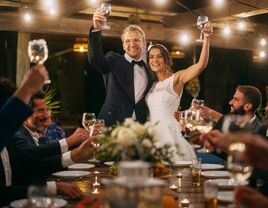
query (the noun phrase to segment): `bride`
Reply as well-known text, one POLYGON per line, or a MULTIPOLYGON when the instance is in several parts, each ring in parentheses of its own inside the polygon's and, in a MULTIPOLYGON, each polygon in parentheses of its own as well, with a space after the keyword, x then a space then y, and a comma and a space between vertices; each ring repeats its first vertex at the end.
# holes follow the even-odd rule
POLYGON ((186 69, 173 73, 171 69, 172 63, 172 59, 167 49, 163 45, 159 44, 154 45, 149 48, 148 55, 148 62, 151 69, 156 74, 158 81, 154 83, 154 84, 148 93, 146 99, 147 104, 149 108, 150 118, 150 122, 159 122, 155 130, 156 134, 157 144, 160 147, 166 145, 166 144, 171 145, 174 152, 171 161, 190 160, 196 157, 196 156, 190 144, 185 140, 181 134, 181 128, 179 124, 173 116, 179 105, 184 85, 189 81, 200 74, 206 67, 208 62, 210 37, 213 30, 211 25, 208 22, 203 29, 204 36, 204 40, 200 57, 198 63, 191 66, 186 69))

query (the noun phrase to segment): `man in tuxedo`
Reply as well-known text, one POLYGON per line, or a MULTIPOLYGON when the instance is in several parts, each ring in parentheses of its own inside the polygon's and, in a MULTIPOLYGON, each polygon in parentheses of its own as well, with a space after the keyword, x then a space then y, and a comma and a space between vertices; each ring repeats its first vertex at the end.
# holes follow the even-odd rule
POLYGON ((102 46, 101 28, 103 21, 106 21, 104 14, 100 9, 97 9, 93 16, 93 27, 91 27, 89 34, 89 51, 88 55, 90 64, 96 68, 103 76, 106 92, 106 98, 98 117, 104 119, 107 126, 114 125, 117 121, 122 122, 125 118, 130 117, 137 120, 142 123, 146 121, 148 113, 148 108, 145 101, 145 97, 151 86, 153 81, 152 76, 147 64, 143 62, 141 55, 142 50, 146 48, 145 32, 137 25, 131 25, 125 28, 121 37, 125 54, 123 55, 110 51, 104 56, 102 46))
MULTIPOLYGON (((23 175, 22 169, 23 165, 19 163, 18 157, 15 149, 11 139, 6 143, 6 145, 0 152, 0 206, 8 205, 11 201, 27 197, 27 186, 35 181, 28 180, 29 178, 25 175, 23 175)), ((47 182, 47 186, 50 193, 60 193, 74 198, 82 196, 82 192, 76 185, 59 182, 51 182, 47 182)), ((11 96, 15 90, 15 86, 13 84, 10 80, 4 78, 0 78, 0 109, 11 96)), ((39 71, 33 70, 33 72, 28 72, 27 77, 30 78, 26 80, 25 83, 30 82, 34 82, 35 84, 35 79, 41 75, 39 71)), ((20 109, 24 109, 30 112, 32 111, 27 107, 20 99, 16 98, 18 103, 16 107, 20 109)), ((18 89, 15 94, 20 91, 20 93, 27 95, 33 93, 28 86, 24 89, 18 89), (24 92, 22 91, 27 90, 24 92)), ((45 185, 45 181, 38 181, 39 184, 45 185)), ((41 86, 44 82, 44 79, 40 79, 41 86)), ((38 90, 39 88, 38 84, 35 89, 38 90)), ((12 113, 8 115, 12 117, 12 113)), ((13 100, 14 96, 10 99, 13 100)), ((29 101, 27 99, 23 101, 29 101)), ((17 111, 14 108, 13 111, 17 111)))

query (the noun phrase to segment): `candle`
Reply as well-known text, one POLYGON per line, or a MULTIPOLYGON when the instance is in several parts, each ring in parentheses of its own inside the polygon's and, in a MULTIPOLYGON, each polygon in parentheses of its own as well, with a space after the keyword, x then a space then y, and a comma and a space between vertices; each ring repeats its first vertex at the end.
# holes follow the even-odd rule
POLYGON ((94 170, 94 174, 99 174, 100 172, 96 170, 95 172, 94 170))
POLYGON ((184 199, 180 201, 181 207, 188 207, 190 203, 190 201, 189 200, 185 198, 186 199, 184 199))
POLYGON ((94 194, 99 194, 98 188, 95 188, 93 192, 91 193, 94 194))
POLYGON ((170 189, 174 191, 177 191, 178 186, 177 186, 173 184, 173 185, 170 186, 170 189))
POLYGON ((182 173, 178 172, 180 173, 177 173, 176 177, 178 178, 182 178, 183 177, 182 173))

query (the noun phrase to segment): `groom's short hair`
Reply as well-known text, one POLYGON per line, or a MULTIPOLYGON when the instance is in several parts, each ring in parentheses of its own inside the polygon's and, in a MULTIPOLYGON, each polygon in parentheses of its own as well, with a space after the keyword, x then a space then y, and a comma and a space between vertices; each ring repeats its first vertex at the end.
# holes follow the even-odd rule
POLYGON ((124 29, 122 34, 121 37, 122 42, 124 42, 125 36, 126 33, 130 31, 137 32, 139 33, 140 37, 141 37, 143 42, 145 43, 143 44, 146 44, 146 40, 145 33, 141 27, 137 25, 130 25, 124 29))

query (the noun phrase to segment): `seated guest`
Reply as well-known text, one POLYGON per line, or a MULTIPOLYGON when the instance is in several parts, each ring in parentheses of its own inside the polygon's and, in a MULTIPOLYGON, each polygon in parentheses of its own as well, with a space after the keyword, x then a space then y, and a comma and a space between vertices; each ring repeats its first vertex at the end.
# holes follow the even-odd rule
POLYGON ((0 133, 0 151, 4 147, 6 143, 13 135, 16 131, 21 125, 24 120, 31 114, 31 110, 25 105, 28 101, 32 95, 32 94, 41 89, 43 85, 44 81, 48 79, 48 75, 45 67, 41 65, 37 65, 28 70, 20 86, 11 98, 1 107, 0 112, 0 124, 1 128, 0 133))
MULTIPOLYGON (((27 181, 27 177, 23 176, 21 166, 18 161, 18 160, 14 146, 10 140, 2 150, 0 153, 0 192, 1 196, 0 201, 0 206, 8 205, 12 201, 17 199, 26 198, 27 196, 27 186, 32 182, 27 181)), ((73 198, 82 197, 82 192, 76 185, 59 182, 48 182, 49 191, 52 193, 58 193, 66 195, 73 198)), ((12 95, 15 90, 15 87, 10 80, 4 78, 0 78, 0 109, 6 101, 12 95)), ((45 182, 40 181, 39 183, 45 185, 45 182)))

